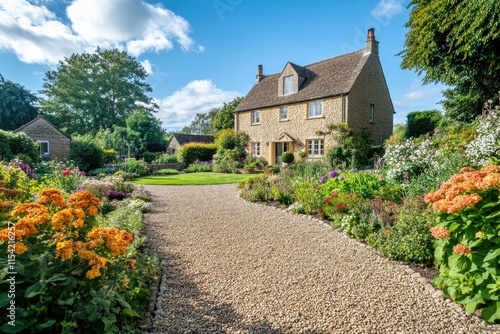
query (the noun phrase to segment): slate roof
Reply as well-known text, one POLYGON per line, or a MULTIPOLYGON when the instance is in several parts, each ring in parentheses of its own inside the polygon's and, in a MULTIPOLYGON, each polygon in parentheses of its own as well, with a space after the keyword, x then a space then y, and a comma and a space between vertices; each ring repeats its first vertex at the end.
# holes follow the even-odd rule
POLYGON ((178 133, 174 133, 171 138, 170 141, 175 137, 177 141, 181 146, 185 144, 193 142, 200 143, 214 143, 214 136, 210 135, 200 135, 190 134, 178 133))
POLYGON ((303 67, 290 63, 299 75, 306 78, 298 92, 291 94, 280 96, 278 94, 278 83, 281 73, 272 74, 264 76, 259 83, 256 83, 239 105, 235 108, 235 112, 239 112, 274 106, 294 103, 334 96, 348 93, 362 69, 368 59, 369 54, 363 49, 358 51, 317 62, 303 67))
POLYGON ((51 127, 58 132, 64 136, 71 140, 71 137, 63 132, 49 121, 42 115, 38 115, 37 117, 25 124, 18 128, 19 129, 14 130, 14 132, 23 132, 25 128, 34 123, 40 121, 40 120, 45 122, 47 125, 51 127))

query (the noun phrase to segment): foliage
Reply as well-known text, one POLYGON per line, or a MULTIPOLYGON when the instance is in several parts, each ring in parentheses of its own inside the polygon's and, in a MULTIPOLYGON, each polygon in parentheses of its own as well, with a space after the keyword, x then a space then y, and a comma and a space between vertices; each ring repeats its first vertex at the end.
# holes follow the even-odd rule
POLYGON ((125 163, 123 167, 123 170, 131 175, 131 177, 140 177, 145 176, 150 174, 150 172, 149 168, 146 163, 142 160, 138 160, 134 158, 130 158, 125 160, 125 163))
POLYGON ((10 131, 15 130, 37 117, 38 111, 35 106, 38 98, 22 86, 9 80, 5 80, 3 76, 0 73, 0 129, 10 131))
MULTIPOLYGON (((0 202, 13 200, 18 201, 26 201, 32 198, 34 193, 40 189, 40 186, 31 173, 26 173, 21 167, 21 162, 17 160, 13 160, 8 163, 4 162, 0 162, 0 188, 3 193, 0 193, 0 202)), ((1 217, 1 209, 0 210, 0 219, 1 217)))
POLYGON ((232 129, 226 129, 219 131, 216 137, 215 143, 219 151, 236 149, 241 151, 245 149, 247 144, 248 140, 247 136, 242 133, 237 133, 232 129))
POLYGON ((111 129, 115 126, 124 127, 126 118, 140 108, 145 109, 149 112, 155 112, 158 107, 147 94, 152 91, 151 86, 146 82, 147 74, 144 68, 137 60, 126 53, 117 49, 109 50, 102 50, 98 48, 94 53, 75 54, 60 61, 58 69, 47 72, 41 93, 46 97, 41 99, 40 104, 42 113, 55 125, 64 130, 69 134, 90 134, 95 135, 99 129, 111 129))
POLYGON ((327 196, 331 194, 337 193, 352 194, 362 198, 373 199, 376 191, 386 183, 379 181, 380 175, 377 173, 370 171, 361 171, 354 170, 346 172, 342 172, 330 171, 327 178, 325 175, 320 178, 321 190, 327 196))
POLYGON ((179 174, 179 171, 175 169, 162 169, 155 171, 151 174, 156 175, 175 175, 179 174))
POLYGON ((71 193, 77 190, 85 179, 85 173, 81 171, 78 167, 66 162, 52 161, 44 164, 44 174, 40 178, 41 183, 46 187, 54 187, 58 189, 62 190, 67 193, 71 193))
POLYGON ((424 201, 431 203, 437 215, 436 224, 430 231, 434 237, 435 256, 440 272, 439 276, 435 279, 435 284, 443 289, 444 296, 451 298, 456 302, 464 306, 467 312, 471 313, 477 309, 482 309, 481 314, 486 321, 491 322, 500 320, 499 285, 500 269, 499 265, 500 257, 498 216, 500 215, 500 166, 487 165, 481 170, 476 170, 470 167, 464 168, 440 186, 438 190, 427 195, 424 201))
POLYGON ((213 167, 212 165, 212 161, 195 161, 185 169, 184 168, 184 172, 188 173, 199 172, 212 172, 213 167))
POLYGON ((112 166, 108 166, 100 168, 94 169, 88 172, 87 175, 94 176, 100 176, 111 175, 120 170, 120 166, 119 165, 116 165, 112 166))
POLYGON ((104 151, 99 147, 90 139, 87 137, 75 137, 71 143, 70 153, 67 158, 72 161, 80 170, 87 171, 102 167, 104 164, 104 151))
POLYGON ((159 164, 168 164, 172 163, 172 164, 176 163, 180 162, 179 161, 176 155, 167 154, 164 154, 160 155, 153 161, 159 164))
POLYGON ((137 148, 142 151, 146 151, 154 144, 158 144, 164 151, 166 142, 163 135, 163 131, 161 127, 161 122, 157 119, 147 110, 143 108, 140 108, 129 115, 126 120, 126 124, 129 135, 129 139, 134 142, 137 148))
POLYGON ((407 123, 405 137, 408 138, 413 137, 417 138, 428 133, 432 135, 436 127, 440 121, 442 117, 440 112, 436 110, 428 110, 424 111, 417 111, 411 112, 407 114, 407 123))
POLYGON ((152 176, 134 179, 134 184, 153 185, 202 185, 225 184, 229 184, 242 182, 249 178, 255 177, 255 175, 249 174, 231 174, 207 172, 199 172, 195 173, 182 173, 178 175, 162 176, 152 176))
POLYGON ((396 260, 417 263, 427 265, 433 265, 433 238, 429 233, 429 229, 432 225, 433 214, 424 208, 421 202, 418 198, 409 198, 404 205, 398 210, 397 219, 395 219, 393 225, 388 225, 367 237, 367 243, 373 247, 386 257, 396 260))
POLYGON ((217 147, 215 144, 199 143, 189 143, 182 146, 177 150, 176 154, 179 161, 185 163, 183 164, 189 165, 193 163, 197 160, 202 161, 209 161, 213 159, 213 157, 217 151, 217 147))
POLYGON ((283 163, 290 164, 294 162, 295 157, 293 153, 291 152, 283 152, 281 156, 281 159, 283 163))
POLYGON ((439 168, 439 166, 436 162, 436 158, 440 154, 434 143, 428 138, 417 140, 410 138, 398 144, 388 145, 383 158, 386 170, 386 174, 389 179, 396 180, 401 180, 406 174, 406 177, 413 176, 417 176, 421 174, 429 168, 439 168))
POLYGON ((291 175, 291 171, 287 169, 282 169, 280 173, 278 174, 267 176, 260 176, 248 179, 239 185, 240 191, 240 196, 245 199, 252 202, 270 201, 274 201, 286 206, 292 204, 292 194, 289 179, 291 175))
POLYGON ((334 124, 329 124, 326 132, 319 131, 318 134, 326 135, 330 133, 337 144, 329 149, 326 154, 326 159, 332 168, 364 168, 370 164, 370 159, 373 159, 373 152, 370 144, 371 140, 371 136, 368 130, 364 129, 359 133, 355 133, 350 129, 346 123, 338 123, 334 124))
POLYGON ((207 113, 200 113, 196 114, 193 120, 189 126, 184 127, 181 131, 181 133, 191 134, 210 135, 214 133, 213 123, 216 116, 220 109, 217 108, 213 108, 207 113))
POLYGON ((24 162, 30 164, 39 160, 39 152, 38 145, 29 137, 23 133, 16 133, 0 130, 0 159, 6 160, 10 160, 16 157, 25 157, 24 162))
POLYGON ((234 129, 234 116, 233 111, 243 99, 242 97, 238 97, 228 103, 224 103, 223 107, 218 111, 213 120, 212 126, 215 131, 218 131, 226 129, 234 129))
MULTIPOLYGON (((500 11, 500 5, 495 1, 456 1, 438 0, 434 1, 412 0, 409 5, 411 9, 410 18, 406 25, 409 30, 406 35, 405 48, 400 54, 403 58, 401 66, 406 69, 415 69, 418 74, 424 73, 424 82, 439 82, 455 88, 450 88, 445 96, 453 100, 460 99, 454 106, 465 106, 461 109, 455 109, 453 116, 464 115, 459 118, 468 121, 473 117, 481 113, 482 102, 495 96, 500 78, 500 22, 498 18, 500 11)), ((445 103, 445 107, 450 107, 445 103)))
POLYGON ((468 144, 465 153, 471 163, 477 166, 481 166, 487 164, 491 157, 498 157, 500 154, 500 106, 493 108, 490 106, 486 109, 486 113, 481 116, 477 119, 478 126, 477 127, 477 137, 468 144))

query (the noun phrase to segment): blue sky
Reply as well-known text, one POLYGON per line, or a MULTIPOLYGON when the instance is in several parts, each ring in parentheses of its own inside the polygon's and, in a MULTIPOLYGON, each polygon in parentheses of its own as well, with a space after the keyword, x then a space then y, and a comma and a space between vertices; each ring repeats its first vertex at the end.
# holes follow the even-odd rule
POLYGON ((395 123, 404 123, 408 112, 418 110, 441 109, 443 85, 422 85, 421 79, 414 72, 400 69, 401 58, 395 55, 403 49, 406 30, 404 26, 409 17, 408 0, 299 1, 291 0, 91 0, 0 0, 0 73, 7 79, 20 84, 36 94, 41 89, 46 71, 57 68, 57 62, 74 53, 92 52, 97 48, 119 48, 136 57, 150 73, 148 81, 153 88, 152 95, 161 107, 157 115, 166 131, 178 131, 191 122, 195 114, 208 111, 247 93, 254 83, 258 65, 263 64, 265 75, 280 72, 288 61, 304 65, 364 48, 368 28, 375 28, 376 39, 380 42, 379 51, 382 64, 396 112, 395 123))

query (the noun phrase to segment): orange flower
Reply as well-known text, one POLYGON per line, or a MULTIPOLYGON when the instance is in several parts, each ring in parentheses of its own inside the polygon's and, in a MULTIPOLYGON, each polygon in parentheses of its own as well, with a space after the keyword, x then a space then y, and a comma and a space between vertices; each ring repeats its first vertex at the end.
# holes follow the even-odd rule
POLYGON ((23 191, 10 189, 4 187, 0 187, 0 198, 14 199, 23 193, 21 192, 23 191))
POLYGON ((19 221, 23 220, 28 220, 31 224, 35 225, 44 223, 50 219, 50 215, 46 207, 38 203, 21 203, 21 204, 16 205, 11 215, 13 217, 11 218, 22 217, 19 221))
POLYGON ((429 229, 434 238, 439 239, 445 239, 450 237, 450 231, 447 229, 443 227, 439 226, 436 226, 429 229))
POLYGON ((9 239, 8 236, 8 228, 6 228, 1 230, 0 231, 0 241, 7 241, 9 239))
POLYGON ((56 248, 56 258, 60 258, 64 261, 69 259, 72 257, 73 253, 73 240, 69 239, 71 240, 66 240, 58 242, 57 241, 56 248))
POLYGON ((128 285, 130 281, 128 278, 124 278, 124 285, 127 286, 128 286, 128 285))
POLYGON ((91 249, 103 244, 106 243, 106 246, 109 248, 111 255, 116 256, 120 254, 125 254, 127 248, 133 238, 131 234, 124 230, 120 231, 114 227, 107 227, 103 228, 95 227, 87 233, 87 237, 91 239, 88 243, 91 249))
POLYGON ((66 206, 66 202, 62 196, 62 192, 58 189, 54 188, 46 188, 48 189, 43 189, 38 192, 39 197, 37 201, 37 203, 39 203, 45 205, 51 205, 57 207, 64 207, 66 206))
POLYGON ((86 214, 94 216, 97 215, 100 205, 100 200, 96 196, 91 193, 87 191, 82 191, 72 194, 67 202, 74 208, 79 208, 83 210, 86 214))
POLYGON ((472 250, 467 246, 462 244, 457 244, 457 245, 453 247, 453 251, 458 254, 461 255, 466 255, 471 254, 472 250))
POLYGON ((16 254, 20 255, 28 251, 28 247, 22 242, 16 242, 15 245, 15 250, 16 254))
POLYGON ((72 223, 74 227, 79 228, 83 227, 84 223, 85 214, 83 210, 79 208, 66 208, 57 212, 52 218, 51 225, 58 230, 63 229, 67 227, 72 223))

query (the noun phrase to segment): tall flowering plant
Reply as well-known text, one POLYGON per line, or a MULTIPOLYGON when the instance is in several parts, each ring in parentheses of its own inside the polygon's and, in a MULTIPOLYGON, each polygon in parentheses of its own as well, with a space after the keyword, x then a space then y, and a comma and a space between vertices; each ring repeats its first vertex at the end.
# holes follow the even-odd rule
POLYGON ((486 321, 493 322, 500 320, 500 237, 500 166, 487 165, 479 171, 469 167, 461 169, 460 173, 454 175, 446 182, 442 184, 437 191, 430 193, 425 197, 425 201, 430 204, 437 213, 437 224, 429 230, 434 237, 435 259, 439 267, 440 273, 433 283, 443 289, 443 294, 464 306, 468 313, 472 313, 477 309, 481 309, 481 314, 486 321))
MULTIPOLYGON (((118 312, 138 316, 120 296, 119 291, 126 289, 128 277, 122 277, 120 283, 115 282, 121 276, 111 270, 115 263, 126 261, 124 255, 133 238, 131 233, 111 227, 97 227, 94 221, 100 206, 100 200, 91 193, 86 191, 75 192, 66 200, 62 191, 55 188, 45 188, 37 192, 35 201, 16 204, 8 200, 8 193, 3 192, 1 203, 0 226, 6 227, 0 230, 0 251, 4 254, 11 254, 15 262, 7 263, 5 257, 0 260, 0 275, 2 279, 10 272, 16 272, 15 287, 16 330, 31 332, 58 332, 69 333, 78 328, 86 328, 82 319, 96 323, 89 327, 104 332, 111 332, 118 312), (109 286, 114 286, 113 294, 107 294, 109 286), (103 287, 102 280, 109 282, 108 288, 103 287)), ((0 298, 0 308, 6 306, 10 301, 1 293, 0 298)), ((13 329, 11 325, 5 324, 0 330, 13 329)))

